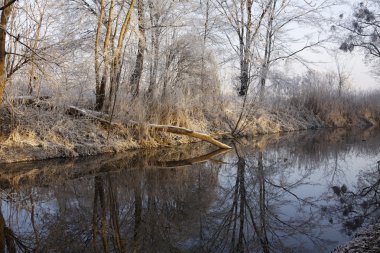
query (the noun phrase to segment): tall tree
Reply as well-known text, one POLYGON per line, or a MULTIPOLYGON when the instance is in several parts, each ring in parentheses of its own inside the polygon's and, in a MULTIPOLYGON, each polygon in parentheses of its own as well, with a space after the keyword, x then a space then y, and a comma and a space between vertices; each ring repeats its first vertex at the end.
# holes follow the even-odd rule
MULTIPOLYGON (((129 7, 119 32, 118 33, 118 38, 117 43, 113 49, 113 55, 111 65, 110 89, 108 99, 109 97, 108 106, 107 110, 111 110, 112 101, 114 105, 116 101, 116 97, 120 82, 121 78, 122 66, 122 62, 125 45, 125 41, 128 30, 131 22, 131 18, 133 10, 136 0, 131 0, 129 7)), ((117 31, 117 23, 116 25, 115 32, 117 31)))
POLYGON ((119 21, 124 11, 124 6, 126 1, 122 1, 121 5, 117 11, 116 17, 114 17, 115 7, 115 0, 111 0, 108 9, 108 14, 106 18, 106 5, 105 0, 101 0, 100 5, 95 42, 95 64, 96 86, 96 99, 95 110, 110 110, 112 102, 115 100, 116 95, 120 81, 122 68, 122 59, 125 46, 125 39, 128 31, 135 2, 135 0, 131 1, 120 28, 119 27, 119 21), (105 24, 106 28, 106 34, 103 40, 103 44, 101 48, 101 40, 102 28, 105 24), (107 83, 109 83, 109 88, 108 99, 106 99, 106 91, 107 83), (101 59, 100 55, 101 51, 103 56, 101 59), (105 107, 105 102, 107 103, 105 107))
POLYGON ((101 31, 101 28, 103 25, 105 13, 105 1, 101 0, 100 14, 99 15, 97 31, 95 42, 95 61, 96 83, 96 103, 95 110, 101 110, 104 104, 105 98, 106 85, 109 77, 109 62, 110 64, 109 50, 111 34, 112 30, 113 16, 115 1, 111 0, 109 9, 108 18, 106 22, 106 35, 104 39, 103 48, 103 62, 104 60, 103 75, 100 74, 99 51, 99 47, 101 31))
POLYGON ((145 23, 144 0, 138 0, 138 25, 139 29, 138 38, 138 48, 135 65, 134 70, 131 76, 130 81, 131 91, 133 96, 137 96, 139 94, 141 77, 142 77, 144 61, 144 54, 146 45, 145 34, 145 23))
MULTIPOLYGON (((166 1, 152 0, 148 0, 149 14, 149 19, 150 45, 149 49, 151 53, 150 53, 149 76, 149 80, 148 95, 155 97, 158 95, 159 88, 159 84, 160 78, 163 79, 166 77, 160 77, 159 75, 160 54, 162 48, 166 38, 166 43, 170 44, 173 38, 173 34, 170 32, 171 28, 175 29, 179 25, 175 23, 178 18, 178 13, 176 16, 176 7, 180 4, 173 0, 166 1)), ((164 68, 162 75, 166 76, 165 75, 165 70, 164 68)), ((165 56, 161 58, 168 58, 165 56)))
POLYGON ((0 31, 0 105, 2 104, 3 100, 4 91, 7 81, 8 75, 7 77, 6 64, 6 45, 7 31, 8 21, 10 16, 12 12, 13 7, 12 5, 17 1, 15 0, 5 0, 4 2, 4 6, 0 7, 1 12, 0 31))
POLYGON ((306 50, 318 47, 329 39, 320 37, 311 39, 309 33, 299 38, 294 38, 294 35, 290 34, 288 30, 293 30, 293 34, 295 29, 288 29, 291 27, 298 27, 298 29, 311 29, 319 31, 319 27, 314 27, 322 24, 324 18, 323 13, 331 7, 337 4, 337 0, 323 0, 313 4, 307 2, 295 0, 282 1, 272 0, 272 3, 269 7, 263 27, 264 27, 262 37, 263 45, 258 46, 261 56, 261 62, 258 67, 260 70, 259 76, 260 100, 263 100, 270 70, 273 65, 280 60, 295 60, 304 64, 306 61, 299 55, 306 50), (296 47, 295 44, 302 44, 296 47))
MULTIPOLYGON (((43 25, 46 14, 45 14, 47 7, 47 0, 45 0, 40 3, 36 0, 34 0, 30 5, 35 5, 37 10, 36 11, 37 13, 32 12, 34 11, 31 6, 29 10, 31 13, 32 18, 34 22, 34 33, 31 40, 30 46, 31 50, 36 51, 41 43, 41 39, 43 36, 43 25)), ((33 53, 30 57, 31 66, 29 68, 29 81, 28 85, 29 87, 29 94, 31 95, 36 92, 37 86, 37 79, 36 72, 38 68, 35 61, 39 58, 33 53)))
POLYGON ((159 38, 161 31, 160 27, 158 26, 160 18, 160 13, 155 7, 153 0, 149 0, 148 4, 149 8, 149 13, 150 25, 152 30, 150 31, 151 35, 151 44, 152 58, 150 62, 150 75, 149 82, 148 93, 154 96, 157 90, 156 83, 158 67, 159 55, 159 38))
POLYGON ((260 99, 262 100, 264 95, 264 91, 266 83, 267 75, 268 75, 269 67, 273 45, 274 36, 273 31, 273 20, 274 22, 277 0, 273 0, 272 3, 269 8, 268 15, 268 20, 266 29, 265 40, 264 52, 264 56, 261 68, 260 85, 260 99))
POLYGON ((238 45, 235 44, 235 39, 231 38, 227 35, 229 41, 239 58, 240 75, 239 80, 240 78, 239 96, 246 96, 248 91, 249 85, 251 81, 251 74, 250 74, 253 61, 253 43, 258 33, 264 19, 266 13, 271 5, 273 0, 268 1, 262 8, 259 12, 258 10, 259 15, 255 15, 253 8, 255 2, 252 0, 227 0, 229 1, 221 0, 215 0, 217 7, 220 12, 227 20, 227 24, 233 31, 237 37, 238 45))

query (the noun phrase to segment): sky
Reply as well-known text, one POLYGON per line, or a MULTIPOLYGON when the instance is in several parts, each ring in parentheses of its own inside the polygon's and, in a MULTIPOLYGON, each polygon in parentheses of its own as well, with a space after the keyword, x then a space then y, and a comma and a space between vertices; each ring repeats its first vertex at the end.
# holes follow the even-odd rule
MULTIPOLYGON (((341 68, 349 77, 348 81, 350 90, 359 91, 370 91, 376 89, 380 89, 380 80, 376 78, 371 72, 371 68, 364 63, 364 54, 358 50, 355 50, 351 53, 346 53, 338 49, 341 44, 337 41, 322 45, 327 49, 321 48, 315 48, 303 51, 297 55, 308 61, 308 68, 322 72, 337 72, 337 65, 334 56, 336 53, 341 68)), ((293 24, 289 27, 289 33, 286 33, 288 37, 297 41, 290 44, 291 50, 289 51, 295 52, 309 43, 317 41, 318 37, 326 37, 331 35, 330 27, 332 23, 325 24, 323 28, 324 32, 320 32, 321 27, 315 27, 293 24), (305 39, 305 36, 310 39, 307 43, 305 39)), ((329 12, 324 14, 331 18, 336 18, 343 13, 345 17, 350 17, 352 13, 352 5, 364 0, 347 0, 348 4, 339 6, 332 8, 329 12)), ((303 65, 294 61, 290 62, 285 62, 283 66, 276 64, 275 66, 287 73, 294 76, 304 74, 308 69, 303 65)), ((231 76, 236 76, 236 67, 230 71, 227 69, 232 67, 229 65, 224 70, 221 78, 225 80, 231 80, 231 76)), ((297 0, 300 1, 307 1, 312 4, 317 3, 322 0, 297 0)))
MULTIPOLYGON (((351 85, 351 89, 355 90, 364 91, 368 91, 376 89, 380 89, 380 80, 375 77, 371 72, 371 68, 365 64, 364 59, 364 54, 356 49, 351 53, 346 53, 338 50, 337 52, 338 54, 339 64, 344 67, 344 71, 348 73, 350 78, 351 85)), ((319 52, 306 51, 302 53, 302 57, 318 63, 312 64, 311 67, 324 72, 335 71, 337 70, 336 62, 333 56, 324 50, 319 50, 319 52)), ((347 0, 347 5, 343 5, 332 9, 330 16, 336 15, 337 16, 342 13, 345 17, 349 17, 352 12, 352 5, 356 4, 364 0, 347 0)), ((333 49, 335 47, 339 47, 339 44, 330 44, 328 47, 333 49)))
MULTIPOLYGON (((339 52, 338 50, 338 57, 339 65, 343 67, 343 71, 349 76, 349 80, 351 84, 351 89, 361 91, 365 91, 369 90, 380 89, 380 80, 375 78, 375 77, 371 72, 371 68, 365 64, 364 60, 364 56, 361 52, 355 51, 351 53, 339 52)), ((333 56, 329 55, 327 52, 323 51, 316 53, 310 52, 305 52, 301 55, 305 58, 315 62, 316 63, 309 64, 312 68, 322 72, 334 72, 337 70, 337 66, 336 61, 333 56)))

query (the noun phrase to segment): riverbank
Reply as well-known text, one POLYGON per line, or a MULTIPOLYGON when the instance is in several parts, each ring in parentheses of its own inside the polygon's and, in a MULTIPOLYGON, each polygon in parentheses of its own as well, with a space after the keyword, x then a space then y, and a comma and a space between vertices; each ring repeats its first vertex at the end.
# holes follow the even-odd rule
POLYGON ((0 163, 8 163, 59 158, 86 156, 91 156, 108 153, 118 153, 133 149, 144 149, 176 146, 200 140, 186 136, 167 133, 150 128, 146 123, 162 124, 183 127, 202 133, 208 134, 217 139, 232 138, 232 132, 241 137, 253 137, 258 135, 324 128, 362 128, 380 125, 380 114, 376 108, 358 106, 354 111, 351 107, 336 106, 332 107, 311 106, 307 104, 302 104, 293 100, 282 105, 272 106, 258 106, 248 105, 241 114, 241 103, 224 102, 223 106, 206 109, 196 108, 189 109, 175 106, 151 105, 151 110, 147 109, 140 114, 141 105, 131 104, 129 108, 137 108, 135 114, 124 115, 116 114, 113 119, 114 124, 110 126, 86 116, 68 115, 66 107, 50 106, 29 106, 22 104, 15 107, 4 108, 1 113, 0 163), (129 118, 140 123, 137 125, 128 125, 129 118))
POLYGON ((372 253, 376 253, 380 252, 380 219, 378 222, 360 230, 358 233, 356 233, 354 238, 350 241, 344 245, 340 246, 331 253, 354 253, 359 252, 372 253))

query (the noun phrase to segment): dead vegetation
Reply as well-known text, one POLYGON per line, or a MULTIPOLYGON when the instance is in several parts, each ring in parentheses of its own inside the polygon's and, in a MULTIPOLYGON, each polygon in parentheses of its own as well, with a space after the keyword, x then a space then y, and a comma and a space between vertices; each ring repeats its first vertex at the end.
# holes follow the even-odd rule
MULTIPOLYGON (((186 128, 199 132, 209 133, 216 138, 231 137, 231 126, 229 122, 236 122, 239 104, 226 102, 222 103, 218 106, 205 109, 200 107, 188 108, 180 104, 158 103, 151 102, 150 109, 143 109, 144 99, 135 99, 128 104, 123 104, 135 110, 128 110, 128 115, 115 114, 112 120, 113 124, 110 126, 85 115, 78 116, 66 114, 67 108, 56 106, 49 108, 32 105, 15 104, 2 110, 2 119, 6 119, 8 128, 2 131, 2 138, 0 152, 0 162, 9 162, 38 160, 56 157, 74 157, 126 151, 132 149, 173 146, 196 141, 192 136, 170 134, 166 125, 172 125, 175 130, 186 128), (120 124, 126 122, 134 122, 134 124, 120 124)), ((255 109, 245 115, 238 136, 246 136, 311 129, 326 127, 342 128, 378 126, 380 121, 380 107, 373 101, 376 96, 372 94, 348 95, 339 99, 319 93, 309 93, 307 97, 303 94, 279 101, 275 104, 258 105, 254 104, 255 109)))
MULTIPOLYGON (((143 0, 114 5, 115 1, 85 2, 81 1, 49 3, 44 0, 30 4, 26 1, 13 1, 16 7, 9 21, 9 34, 3 37, 4 61, 3 67, 7 67, 7 78, 3 80, 2 99, 0 118, 0 162, 24 161, 57 157, 72 157, 124 151, 130 149, 174 146, 195 141, 194 137, 222 146, 216 139, 227 137, 237 137, 327 127, 376 126, 380 123, 378 94, 353 94, 348 92, 343 70, 325 75, 308 67, 297 76, 293 73, 283 73, 286 69, 281 66, 271 65, 270 52, 261 57, 271 46, 273 38, 269 37, 272 22, 276 17, 276 1, 271 1, 253 12, 248 5, 240 10, 252 18, 233 25, 218 12, 227 6, 212 4, 209 0, 205 6, 199 1, 172 2, 152 1, 144 11, 143 0), (253 33, 245 33, 248 43, 235 52, 234 25, 253 33), (192 9, 195 5, 200 12, 195 21, 192 11, 174 18, 173 14, 182 9, 192 9), (92 113, 79 115, 67 115, 67 109, 71 106, 92 113), (212 30, 217 27, 226 31, 227 38, 215 38, 212 30), (225 91, 225 87, 235 87, 240 95, 225 91), (267 37, 263 45, 255 40, 265 33, 267 37), (185 28, 190 20, 194 20, 192 29, 185 28), (149 12, 149 21, 144 19, 144 12, 149 12), (30 22, 18 22, 21 17, 30 22), (222 24, 213 28, 212 22, 222 24), (231 43, 233 50, 225 46, 231 43), (88 34, 89 29, 97 33, 88 34)), ((316 42, 305 47, 310 48, 320 43, 316 42)), ((318 8, 309 11, 318 12, 323 10, 318 8)))
POLYGON ((108 124, 108 119, 100 120, 104 115, 95 118, 90 115, 67 114, 67 109, 57 108, 47 111, 33 106, 19 105, 12 108, 12 113, 8 110, 3 112, 8 118, 12 118, 13 126, 8 132, 3 131, 3 141, 1 142, 0 157, 0 162, 8 162, 38 160, 56 157, 73 157, 106 153, 116 153, 139 148, 153 148, 177 145, 193 142, 195 137, 205 140, 218 145, 223 145, 210 136, 198 133, 193 131, 205 131, 207 122, 197 118, 192 121, 185 119, 188 112, 179 110, 168 115, 161 122, 167 122, 173 124, 173 126, 140 123, 136 121, 127 120, 119 115, 115 115, 112 124, 108 124), (192 127, 193 132, 183 127, 192 127))
MULTIPOLYGON (((230 148, 215 139, 226 137, 239 137, 327 127, 332 128, 345 128, 379 126, 380 120, 379 93, 367 94, 353 94, 346 91, 344 72, 337 62, 339 79, 318 80, 319 73, 311 73, 291 81, 291 72, 283 75, 277 87, 272 76, 277 68, 287 70, 275 62, 282 58, 287 66, 294 59, 284 48, 305 39, 305 49, 316 46, 323 41, 312 42, 306 37, 296 42, 291 36, 276 36, 274 32, 302 17, 302 13, 322 12, 324 8, 312 10, 306 5, 294 6, 288 2, 276 6, 276 1, 259 4, 253 1, 240 2, 240 10, 232 23, 229 14, 224 17, 220 11, 233 14, 230 7, 239 7, 238 1, 158 1, 147 1, 144 6, 144 1, 56 1, 38 1, 31 4, 27 1, 4 1, 16 3, 13 15, 8 15, 11 9, 3 9, 0 62, 0 163, 40 160, 50 158, 87 156, 108 153, 121 153, 127 150, 180 145, 202 139, 223 148, 230 148), (231 101, 222 91, 232 80, 238 80, 240 98, 235 93, 231 101), (274 43, 274 37, 290 39, 274 43), (288 20, 280 27, 275 27, 283 21, 288 20), (225 33, 227 38, 216 38, 225 33), (282 56, 276 54, 283 51, 287 54, 282 56), (190 8, 200 12, 193 14, 190 8), (240 40, 245 36, 245 44, 240 40)), ((61 168, 46 164, 42 170, 32 169, 25 173, 16 170, 5 184, 17 185, 29 180, 43 182, 77 177, 81 172, 71 165, 61 168)), ((164 167, 193 164, 208 159, 208 155, 188 159, 162 160, 156 165, 164 167)), ((112 162, 98 168, 100 173, 104 170, 117 171, 112 162)), ((131 157, 139 169, 153 164, 139 164, 141 157, 131 157)), ((167 186, 183 187, 183 181, 173 179, 167 186)), ((140 182, 137 175, 129 175, 131 183, 140 182)), ((95 183, 95 203, 104 197, 98 196, 95 183)), ((257 142, 257 147, 262 150, 266 144, 257 142)), ((102 158, 96 157, 96 161, 102 165, 102 158)))

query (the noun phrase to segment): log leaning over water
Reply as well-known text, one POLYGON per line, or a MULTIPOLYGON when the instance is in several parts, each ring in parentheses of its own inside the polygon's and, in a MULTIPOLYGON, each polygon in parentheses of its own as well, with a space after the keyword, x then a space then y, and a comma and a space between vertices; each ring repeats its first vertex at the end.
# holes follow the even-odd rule
POLYGON ((210 135, 193 131, 185 128, 173 126, 165 125, 148 124, 147 126, 153 128, 158 131, 160 131, 172 133, 182 135, 184 135, 202 140, 210 143, 220 148, 225 149, 231 149, 231 147, 211 137, 210 135))
MULTIPOLYGON (((233 148, 215 139, 207 134, 201 133, 188 129, 180 127, 168 125, 146 124, 140 123, 133 121, 127 121, 128 125, 132 125, 136 126, 143 125, 158 131, 166 132, 180 135, 184 135, 202 140, 210 143, 222 149, 231 149, 233 148)), ((65 113, 71 115, 80 116, 84 116, 99 122, 105 124, 113 126, 120 126, 120 123, 115 123, 110 121, 103 118, 106 114, 98 112, 80 108, 73 106, 69 106, 65 113)))

